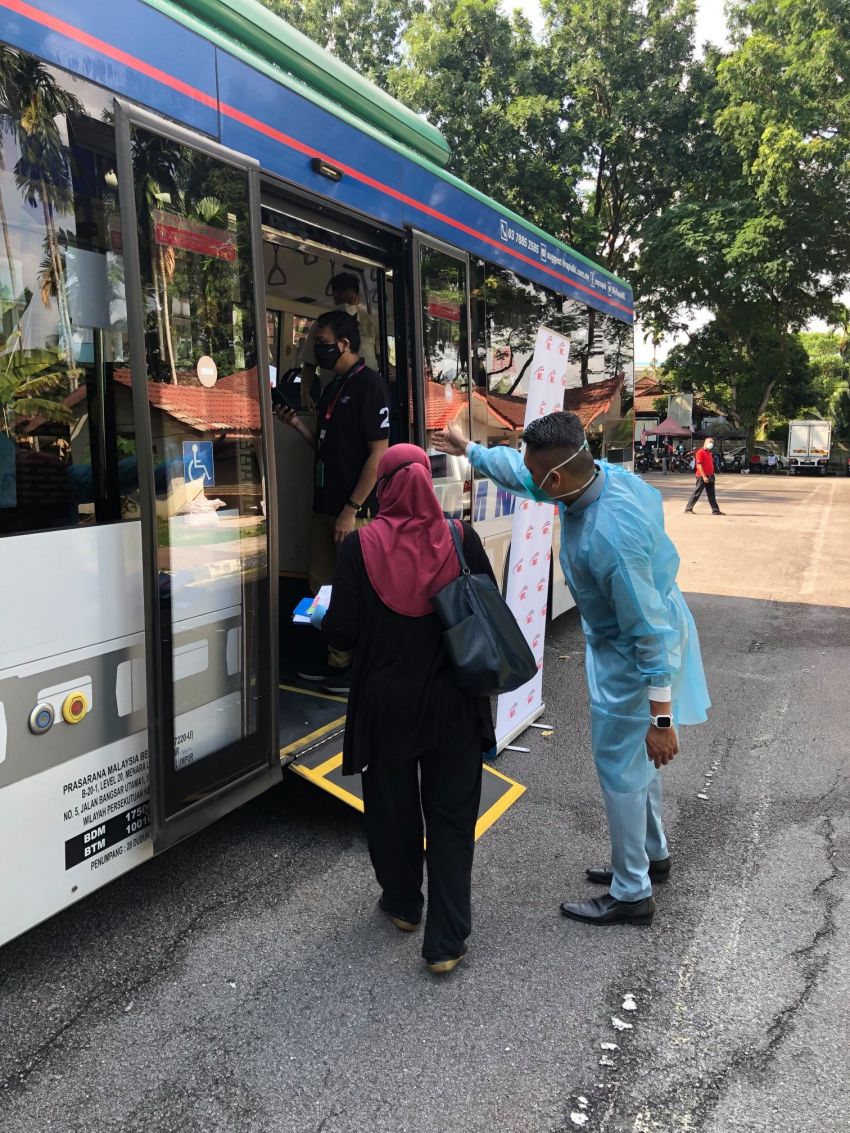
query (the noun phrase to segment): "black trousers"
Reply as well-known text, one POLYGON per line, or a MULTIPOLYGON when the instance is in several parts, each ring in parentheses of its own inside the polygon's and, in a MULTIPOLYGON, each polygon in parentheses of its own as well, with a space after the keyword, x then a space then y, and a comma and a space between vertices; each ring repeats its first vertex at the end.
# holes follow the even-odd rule
POLYGON ((482 778, 481 744, 477 739, 460 749, 453 744, 418 759, 370 764, 362 775, 368 848, 386 910, 406 920, 419 921, 423 907, 423 858, 427 862, 428 904, 422 954, 431 963, 461 955, 471 930, 471 875, 482 778), (423 856, 423 838, 428 838, 423 856))
POLYGON ((702 495, 703 489, 706 492, 712 511, 716 512, 720 510, 717 503, 715 489, 715 480, 713 476, 712 478, 705 482, 702 478, 697 478, 695 489, 686 507, 685 511, 691 511, 702 495))

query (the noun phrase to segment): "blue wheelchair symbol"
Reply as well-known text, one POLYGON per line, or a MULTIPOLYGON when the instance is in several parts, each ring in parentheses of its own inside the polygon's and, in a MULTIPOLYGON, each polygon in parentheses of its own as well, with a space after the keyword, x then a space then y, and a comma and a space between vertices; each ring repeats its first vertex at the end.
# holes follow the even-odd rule
POLYGON ((214 486, 215 482, 213 447, 212 442, 187 442, 183 441, 183 457, 184 479, 188 482, 202 481, 205 488, 214 486))

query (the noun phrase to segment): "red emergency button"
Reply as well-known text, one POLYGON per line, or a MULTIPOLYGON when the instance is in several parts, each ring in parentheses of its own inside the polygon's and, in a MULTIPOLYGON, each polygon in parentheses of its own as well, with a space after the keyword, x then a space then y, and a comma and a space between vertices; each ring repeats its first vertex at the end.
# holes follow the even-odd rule
POLYGON ((66 696, 62 708, 62 716, 66 723, 73 724, 77 724, 85 717, 88 711, 88 702, 84 693, 80 691, 74 691, 66 696))

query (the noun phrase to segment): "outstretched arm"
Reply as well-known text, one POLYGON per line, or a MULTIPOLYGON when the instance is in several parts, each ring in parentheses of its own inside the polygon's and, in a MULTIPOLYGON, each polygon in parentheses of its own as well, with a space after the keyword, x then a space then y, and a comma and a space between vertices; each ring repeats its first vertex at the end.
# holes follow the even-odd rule
POLYGON ((445 430, 434 434, 433 442, 438 451, 456 455, 466 455, 475 469, 505 490, 515 495, 546 503, 552 502, 548 496, 535 487, 530 474, 524 463, 521 453, 504 445, 489 449, 472 442, 455 426, 450 426, 445 430))

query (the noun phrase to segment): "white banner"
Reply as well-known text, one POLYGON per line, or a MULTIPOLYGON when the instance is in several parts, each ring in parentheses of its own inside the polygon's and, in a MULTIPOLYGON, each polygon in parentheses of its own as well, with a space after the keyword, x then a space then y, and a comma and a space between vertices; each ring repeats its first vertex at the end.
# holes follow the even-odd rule
MULTIPOLYGON (((497 744, 500 748, 527 728, 542 710, 542 677, 549 575, 552 553, 552 530, 555 519, 555 506, 521 499, 514 510, 506 600, 521 627, 537 661, 537 675, 518 690, 499 696, 496 726, 497 744)), ((542 326, 538 330, 528 387, 524 426, 538 418, 563 409, 564 390, 566 386, 570 344, 567 338, 542 326)))

